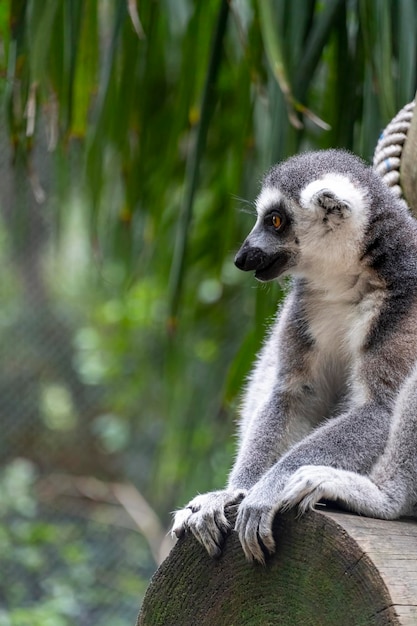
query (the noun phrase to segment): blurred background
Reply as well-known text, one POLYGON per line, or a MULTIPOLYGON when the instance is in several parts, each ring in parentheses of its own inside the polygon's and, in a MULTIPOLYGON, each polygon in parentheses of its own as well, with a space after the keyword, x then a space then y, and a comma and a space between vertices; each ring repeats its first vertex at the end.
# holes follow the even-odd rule
POLYGON ((235 424, 240 390, 282 292, 278 285, 260 285, 233 267, 233 256, 254 221, 253 203, 263 173, 272 163, 306 148, 347 147, 370 161, 380 131, 416 91, 417 3, 412 0, 0 0, 0 419, 0 626, 133 626, 148 580, 169 549, 171 512, 197 493, 223 486, 233 457, 235 424))

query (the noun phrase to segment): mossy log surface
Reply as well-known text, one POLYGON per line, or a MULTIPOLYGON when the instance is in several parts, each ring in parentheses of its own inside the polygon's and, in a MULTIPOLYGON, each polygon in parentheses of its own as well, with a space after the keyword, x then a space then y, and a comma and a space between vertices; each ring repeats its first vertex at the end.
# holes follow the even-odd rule
POLYGON ((188 535, 179 541, 153 577, 145 597, 136 626, 267 626, 281 624, 287 626, 326 626, 417 625, 417 522, 413 520, 385 521, 362 517, 321 507, 317 510, 297 518, 294 514, 278 515, 273 528, 277 547, 275 554, 268 559, 266 566, 247 563, 236 535, 233 531, 227 538, 222 556, 212 561, 194 538, 188 535))

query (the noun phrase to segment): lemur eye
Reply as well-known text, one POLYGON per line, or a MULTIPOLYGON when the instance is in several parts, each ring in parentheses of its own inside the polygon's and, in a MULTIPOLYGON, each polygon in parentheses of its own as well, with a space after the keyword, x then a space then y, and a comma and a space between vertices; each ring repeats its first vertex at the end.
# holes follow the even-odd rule
POLYGON ((277 230, 281 227, 283 222, 281 216, 276 213, 272 215, 271 219, 273 227, 277 230))

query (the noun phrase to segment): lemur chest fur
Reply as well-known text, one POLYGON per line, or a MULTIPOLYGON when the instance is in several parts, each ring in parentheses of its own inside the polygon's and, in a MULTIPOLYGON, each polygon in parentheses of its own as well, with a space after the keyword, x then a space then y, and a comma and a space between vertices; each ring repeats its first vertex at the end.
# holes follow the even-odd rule
POLYGON ((384 291, 379 283, 372 283, 363 276, 352 280, 354 286, 345 288, 342 283, 338 289, 327 290, 313 289, 307 290, 305 311, 307 316, 309 331, 318 352, 324 359, 329 358, 333 361, 342 360, 348 367, 350 360, 358 358, 358 353, 364 344, 372 324, 380 310, 384 299, 384 291))

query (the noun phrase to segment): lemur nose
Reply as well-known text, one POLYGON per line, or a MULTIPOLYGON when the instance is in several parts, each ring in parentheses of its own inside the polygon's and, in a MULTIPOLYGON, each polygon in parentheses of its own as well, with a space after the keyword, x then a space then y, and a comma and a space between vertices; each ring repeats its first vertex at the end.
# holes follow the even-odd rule
POLYGON ((244 243, 240 249, 237 253, 234 260, 235 265, 241 270, 246 271, 252 271, 258 269, 264 265, 267 256, 260 248, 252 247, 244 243))

